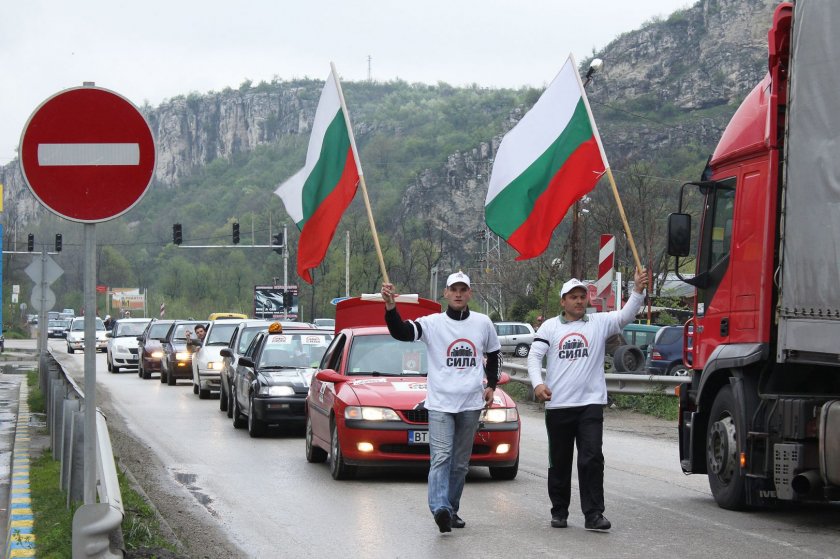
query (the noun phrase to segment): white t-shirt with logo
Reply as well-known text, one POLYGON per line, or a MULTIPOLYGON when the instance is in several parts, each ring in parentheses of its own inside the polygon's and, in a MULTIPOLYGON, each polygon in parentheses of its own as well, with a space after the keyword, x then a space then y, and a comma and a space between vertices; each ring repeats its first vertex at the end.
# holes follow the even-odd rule
POLYGON ((586 320, 563 322, 560 317, 554 317, 544 322, 537 331, 528 356, 528 371, 533 388, 544 383, 551 391, 552 395, 545 408, 562 408, 607 403, 607 393, 604 372, 604 360, 607 338, 620 332, 623 327, 632 321, 644 301, 644 295, 633 291, 625 306, 620 311, 593 313, 586 316, 586 320), (542 380, 541 367, 544 355, 547 355, 546 378, 542 380), (538 340, 546 340, 548 344, 538 340))
POLYGON ((432 410, 453 413, 470 410, 482 409, 485 405, 483 397, 485 373, 484 364, 484 354, 500 350, 501 346, 492 322, 487 315, 471 311, 465 320, 454 320, 445 313, 424 316, 414 320, 422 326, 421 341, 427 345, 429 362, 427 384, 426 408, 432 410))

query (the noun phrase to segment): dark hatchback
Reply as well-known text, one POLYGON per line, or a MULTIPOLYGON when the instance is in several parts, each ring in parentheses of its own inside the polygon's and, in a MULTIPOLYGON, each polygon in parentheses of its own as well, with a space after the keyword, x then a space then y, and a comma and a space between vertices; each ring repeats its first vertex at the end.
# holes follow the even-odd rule
POLYGON ((688 374, 688 370, 683 361, 683 326, 667 326, 662 328, 657 332, 653 342, 650 347, 649 356, 647 362, 647 369, 649 374, 658 375, 671 375, 684 376, 688 374))
POLYGON ((162 342, 166 337, 175 320, 155 320, 153 319, 138 338, 138 375, 144 379, 150 379, 152 373, 159 373, 161 369, 161 362, 163 355, 162 342))
MULTIPOLYGON (((303 425, 305 420, 305 402, 312 376, 324 353, 334 336, 330 331, 292 329, 280 332, 261 331, 255 336, 244 355, 239 357, 231 384, 233 427, 238 428, 247 425, 249 434, 253 437, 262 436, 269 424, 303 425)), ((223 350, 222 355, 226 357, 230 350, 223 350)))
POLYGON ((192 339, 197 339, 193 329, 200 325, 206 328, 208 324, 204 321, 182 321, 178 320, 173 323, 166 336, 161 343, 163 354, 161 364, 161 374, 160 381, 171 386, 176 384, 177 379, 192 379, 192 355, 195 350, 188 349, 186 341, 186 334, 189 330, 192 339))
POLYGON ((231 338, 228 348, 224 348, 219 352, 222 359, 222 367, 220 371, 220 410, 227 413, 228 418, 232 417, 233 407, 231 385, 235 370, 239 357, 246 352, 251 342, 259 332, 268 328, 273 321, 249 319, 239 323, 231 338))

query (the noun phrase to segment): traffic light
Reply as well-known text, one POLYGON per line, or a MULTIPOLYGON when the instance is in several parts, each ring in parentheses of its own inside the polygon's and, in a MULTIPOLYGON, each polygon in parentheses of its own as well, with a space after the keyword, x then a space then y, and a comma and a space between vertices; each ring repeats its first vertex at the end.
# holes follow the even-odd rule
POLYGON ((180 223, 173 224, 173 243, 176 245, 181 245, 182 241, 182 227, 180 223))
POLYGON ((278 254, 283 255, 284 247, 285 243, 284 242, 284 236, 282 232, 273 235, 272 246, 272 250, 278 254))
POLYGON ((240 234, 239 223, 236 222, 232 224, 232 240, 233 244, 239 244, 240 240, 240 234))
POLYGON ((34 234, 30 233, 28 235, 27 246, 27 250, 30 252, 34 251, 34 234))
POLYGON ((62 250, 62 234, 58 232, 55 236, 55 252, 61 252, 62 250))

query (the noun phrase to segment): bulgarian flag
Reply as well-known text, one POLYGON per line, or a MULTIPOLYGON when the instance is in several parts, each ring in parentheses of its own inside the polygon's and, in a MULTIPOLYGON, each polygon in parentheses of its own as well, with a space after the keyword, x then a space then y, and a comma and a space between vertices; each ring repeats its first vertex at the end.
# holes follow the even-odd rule
POLYGON ((326 81, 316 111, 304 167, 276 189, 275 193, 282 199, 288 214, 294 221, 300 231, 297 254, 297 274, 308 283, 313 283, 310 270, 322 262, 342 215, 354 197, 360 177, 360 173, 347 121, 345 117, 338 79, 333 70, 326 81))
POLYGON ((552 233, 572 205, 593 189, 608 165, 574 61, 571 54, 562 69, 532 108, 502 140, 493 165, 485 205, 485 213, 487 226, 519 252, 518 261, 535 257, 543 253, 550 242, 552 233))

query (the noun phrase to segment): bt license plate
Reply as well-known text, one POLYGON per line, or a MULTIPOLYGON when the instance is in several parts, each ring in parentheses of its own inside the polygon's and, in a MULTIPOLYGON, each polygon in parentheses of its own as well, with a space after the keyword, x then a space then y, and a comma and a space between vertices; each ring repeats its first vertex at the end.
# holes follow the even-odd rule
POLYGON ((422 444, 427 445, 429 444, 428 431, 408 431, 408 444, 422 444))

